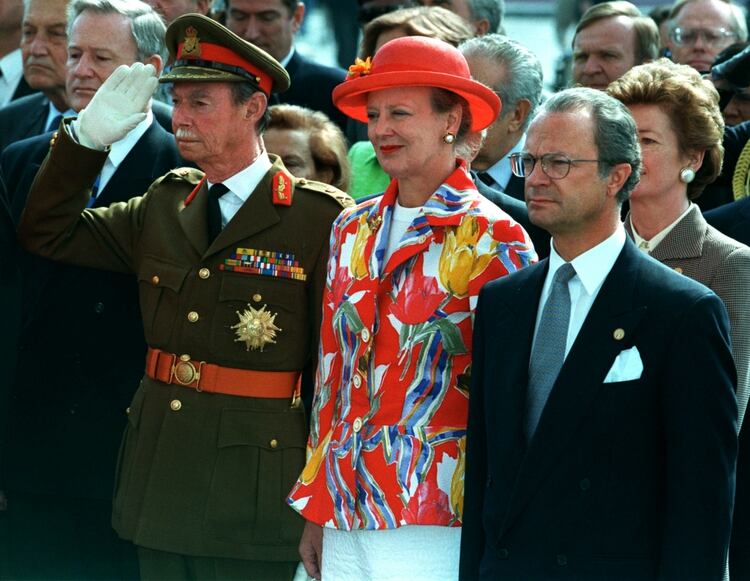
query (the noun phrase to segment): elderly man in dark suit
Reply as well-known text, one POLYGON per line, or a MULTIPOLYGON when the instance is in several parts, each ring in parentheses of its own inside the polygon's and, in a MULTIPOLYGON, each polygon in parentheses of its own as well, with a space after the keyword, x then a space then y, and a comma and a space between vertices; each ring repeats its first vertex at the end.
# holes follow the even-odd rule
POLYGON ((729 344, 728 318, 722 301, 706 287, 674 272, 638 251, 628 239, 619 218, 621 204, 638 181, 640 156, 634 120, 621 104, 599 91, 580 87, 555 94, 530 126, 524 151, 514 159, 515 171, 525 176, 530 219, 553 234, 551 258, 483 288, 476 316, 466 465, 467 469, 461 555, 461 580, 624 579, 722 579, 730 534, 737 448, 736 374, 729 344), (496 329, 504 329, 508 338, 499 345, 496 329))
POLYGON ((107 147, 139 122, 156 84, 153 67, 139 63, 115 71, 76 120, 65 123, 33 185, 19 228, 19 239, 28 249, 56 260, 137 274, 147 351, 145 374, 130 404, 115 488, 113 523, 118 534, 138 546, 141 579, 292 579, 303 521, 285 504, 285 496, 304 464, 307 425, 299 397, 299 376, 316 351, 331 223, 350 198, 331 186, 292 177, 277 158, 267 155, 261 136, 272 91, 286 89, 290 77, 276 60, 209 18, 194 14, 179 17, 168 27, 167 41, 173 66, 160 80, 172 84, 175 135, 180 153, 206 171, 178 167, 155 181, 144 195, 109 207, 84 209, 90 197, 90 184, 107 160, 107 147))
MULTIPOLYGON (((125 412, 142 369, 146 348, 139 314, 137 284, 133 275, 106 273, 86 267, 61 264, 23 253, 20 262, 24 292, 21 311, 23 323, 19 341, 17 378, 10 385, 12 392, 7 449, 2 462, 2 485, 8 496, 9 554, 5 564, 11 578, 27 575, 39 578, 125 578, 138 575, 133 546, 119 540, 111 528, 111 492, 114 484, 115 462, 125 422, 125 412)), ((140 2, 97 2, 77 0, 71 4, 69 80, 76 110, 86 108, 96 88, 121 63, 132 63, 140 57, 159 66, 164 45, 165 26, 152 8, 140 2)), ((88 186, 98 191, 90 206, 101 207, 127 200, 169 169, 183 164, 174 139, 150 116, 111 148, 106 164, 88 186)), ((12 216, 17 222, 24 209, 30 186, 50 147, 51 132, 14 143, 3 152, 0 164, 8 185, 12 216)))

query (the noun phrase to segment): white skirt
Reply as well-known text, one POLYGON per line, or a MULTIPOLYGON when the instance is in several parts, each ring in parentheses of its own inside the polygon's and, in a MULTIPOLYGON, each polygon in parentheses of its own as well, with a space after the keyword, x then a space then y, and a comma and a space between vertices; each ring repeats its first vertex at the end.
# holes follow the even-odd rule
POLYGON ((461 527, 453 527, 412 525, 395 529, 377 530, 357 530, 349 531, 323 528, 322 581, 457 581, 458 575, 461 527))

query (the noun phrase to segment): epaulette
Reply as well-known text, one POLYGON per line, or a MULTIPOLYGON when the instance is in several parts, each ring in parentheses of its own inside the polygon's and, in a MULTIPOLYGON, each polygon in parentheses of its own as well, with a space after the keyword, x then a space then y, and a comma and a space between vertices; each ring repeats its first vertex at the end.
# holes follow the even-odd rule
POLYGON ((180 167, 182 168, 177 168, 170 171, 165 175, 165 180, 184 181, 196 186, 204 177, 204 173, 199 169, 187 167, 180 167))
POLYGON ((292 178, 285 170, 278 170, 273 176, 271 181, 272 185, 272 197, 274 205, 278 205, 291 206, 293 197, 292 178))
POLYGON ((356 203, 349 195, 332 185, 316 181, 301 178, 296 181, 297 186, 315 192, 326 195, 336 201, 343 209, 354 205, 356 203))

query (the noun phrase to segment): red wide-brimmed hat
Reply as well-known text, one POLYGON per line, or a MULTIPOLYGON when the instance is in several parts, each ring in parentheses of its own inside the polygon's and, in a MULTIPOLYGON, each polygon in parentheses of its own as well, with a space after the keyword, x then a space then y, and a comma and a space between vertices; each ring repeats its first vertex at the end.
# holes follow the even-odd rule
POLYGON ((472 118, 471 131, 479 131, 492 124, 501 110, 501 100, 489 87, 472 79, 467 62, 459 50, 444 41, 420 36, 409 36, 395 39, 383 45, 378 51, 371 63, 369 57, 364 61, 358 59, 349 69, 349 74, 344 82, 333 89, 333 103, 346 115, 360 121, 367 122, 367 95, 371 92, 388 88, 411 86, 421 86, 441 88, 458 94, 468 102, 472 118))

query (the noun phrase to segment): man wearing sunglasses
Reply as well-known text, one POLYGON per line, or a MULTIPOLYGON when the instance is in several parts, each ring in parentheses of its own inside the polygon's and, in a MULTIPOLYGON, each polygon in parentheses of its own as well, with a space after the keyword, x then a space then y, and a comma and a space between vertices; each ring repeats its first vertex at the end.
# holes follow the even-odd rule
POLYGON ((678 0, 673 4, 669 17, 669 30, 668 47, 675 62, 691 66, 700 72, 708 72, 717 55, 724 49, 733 43, 746 41, 748 36, 747 28, 741 9, 729 0, 678 0))
POLYGON ((626 236, 620 218, 620 206, 638 182, 641 164, 636 125, 624 106, 599 90, 578 87, 552 95, 530 126, 523 151, 512 156, 514 171, 524 176, 530 221, 552 233, 551 257, 486 286, 481 291, 475 316, 460 571, 460 580, 525 579, 721 580, 730 533, 737 447, 736 374, 730 352, 727 313, 721 301, 709 289, 643 255, 626 236), (498 328, 510 339, 497 341, 498 328))

